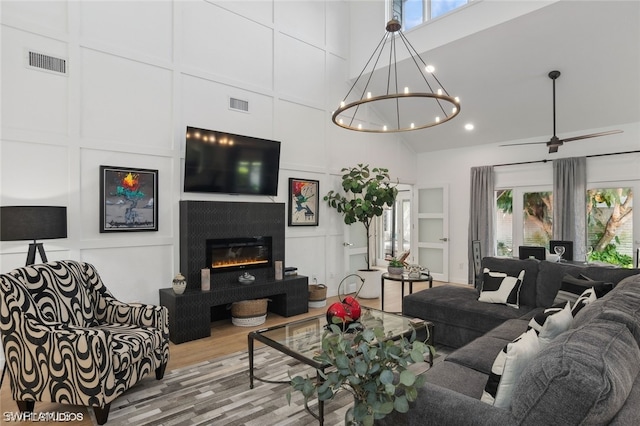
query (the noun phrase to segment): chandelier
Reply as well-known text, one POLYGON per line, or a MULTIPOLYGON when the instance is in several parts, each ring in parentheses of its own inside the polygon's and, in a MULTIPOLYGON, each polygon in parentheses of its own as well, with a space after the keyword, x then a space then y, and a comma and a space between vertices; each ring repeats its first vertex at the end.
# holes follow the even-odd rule
POLYGON ((402 32, 400 23, 395 17, 386 24, 386 32, 338 108, 332 115, 332 122, 345 129, 371 133, 400 132, 428 128, 447 122, 460 113, 459 99, 450 95, 434 74, 434 67, 426 64, 402 32), (401 40, 415 68, 410 66, 414 81, 419 81, 421 89, 399 85, 396 42, 397 38, 401 40), (388 45, 388 67, 377 67, 386 45, 388 45), (369 87, 387 87, 385 92, 377 94, 369 90, 369 87), (387 122, 379 117, 393 117, 387 122), (375 104, 376 109, 367 108, 375 104), (364 87, 359 92, 357 87, 364 87))

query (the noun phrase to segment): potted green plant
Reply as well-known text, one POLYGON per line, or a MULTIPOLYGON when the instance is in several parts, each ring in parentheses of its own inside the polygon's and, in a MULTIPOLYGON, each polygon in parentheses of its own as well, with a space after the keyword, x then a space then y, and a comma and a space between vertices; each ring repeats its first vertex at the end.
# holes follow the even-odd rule
MULTIPOLYGON (((367 249, 366 256, 366 271, 372 271, 371 264, 371 252, 370 248, 371 226, 374 218, 382 215, 385 206, 392 207, 397 196, 398 191, 396 187, 390 180, 388 169, 384 168, 369 168, 369 165, 359 164, 355 167, 342 169, 342 188, 344 193, 331 190, 323 199, 333 208, 343 215, 344 224, 350 225, 359 222, 363 224, 366 232, 367 249)), ((360 297, 370 297, 374 298, 379 296, 379 279, 369 279, 365 278, 364 290, 360 292, 360 297)))
MULTIPOLYGON (((411 363, 424 362, 424 357, 428 350, 434 352, 433 347, 416 339, 415 329, 410 337, 394 341, 386 338, 382 327, 367 328, 361 331, 357 330, 358 324, 351 324, 344 332, 336 324, 332 324, 323 336, 321 352, 313 358, 329 366, 324 372, 319 372, 321 380, 316 377, 295 376, 291 378, 291 386, 293 390, 302 392, 306 402, 316 395, 321 402, 331 399, 339 390, 351 392, 354 398, 354 405, 347 411, 346 424, 373 425, 374 420, 383 418, 394 410, 403 413, 408 411, 410 402, 416 399, 418 391, 424 384, 424 376, 416 374, 408 368, 411 363)), ((290 402, 291 390, 286 397, 290 402)))
POLYGON ((401 275, 404 271, 404 263, 401 261, 395 258, 391 258, 388 262, 388 273, 394 275, 401 275))

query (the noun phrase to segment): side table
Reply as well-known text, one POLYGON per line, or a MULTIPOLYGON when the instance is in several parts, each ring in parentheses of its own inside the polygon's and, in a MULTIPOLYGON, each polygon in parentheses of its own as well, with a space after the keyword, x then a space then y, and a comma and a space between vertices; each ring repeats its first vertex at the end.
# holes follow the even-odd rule
POLYGON ((433 277, 429 274, 421 274, 420 277, 410 277, 403 275, 395 275, 387 273, 383 273, 381 277, 381 310, 384 310, 384 290, 385 280, 401 282, 402 286, 402 297, 404 297, 405 289, 405 283, 409 283, 409 294, 412 294, 413 290, 413 282, 429 282, 429 288, 432 288, 433 277))

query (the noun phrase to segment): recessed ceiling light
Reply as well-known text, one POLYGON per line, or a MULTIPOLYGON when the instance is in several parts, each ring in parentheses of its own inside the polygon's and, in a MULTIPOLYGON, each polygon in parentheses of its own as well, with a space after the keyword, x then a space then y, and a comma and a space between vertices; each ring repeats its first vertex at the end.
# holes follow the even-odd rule
POLYGON ((464 128, 468 131, 470 131, 474 129, 474 125, 472 123, 469 123, 465 124, 464 128))

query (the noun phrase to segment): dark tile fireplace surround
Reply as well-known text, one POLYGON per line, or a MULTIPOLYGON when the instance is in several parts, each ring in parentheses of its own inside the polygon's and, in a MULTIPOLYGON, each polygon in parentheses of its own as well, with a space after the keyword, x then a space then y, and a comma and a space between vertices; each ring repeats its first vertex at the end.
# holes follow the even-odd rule
POLYGON ((170 288, 160 290, 160 303, 169 309, 170 338, 173 342, 178 343, 209 336, 211 332, 211 321, 230 315, 228 305, 233 302, 264 297, 271 299, 267 310, 286 317, 308 312, 308 278, 303 276, 286 277, 282 280, 275 280, 273 262, 281 260, 285 266, 285 230, 286 212, 284 203, 221 202, 205 201, 180 201, 180 270, 187 279, 187 289, 183 295, 175 295, 170 288), (210 276, 210 291, 201 291, 201 269, 211 266, 211 256, 223 253, 221 247, 230 243, 233 249, 242 246, 242 252, 253 252, 258 259, 251 258, 249 267, 236 265, 229 268, 212 268, 210 276), (238 282, 238 277, 245 271, 256 277, 254 283, 243 285, 238 282), (264 237, 256 242, 254 237, 264 237))
MULTIPOLYGON (((201 201, 180 201, 180 267, 187 280, 187 290, 201 290, 200 270, 208 267, 207 252, 207 240, 213 240, 264 237, 271 237, 271 256, 274 261, 281 260, 285 263, 285 230, 286 212, 284 203, 221 202, 201 201)), ((236 284, 243 271, 234 269, 227 272, 211 272, 211 289, 231 283, 236 284)), ((259 280, 274 280, 274 269, 272 264, 266 267, 247 270, 259 280)))

